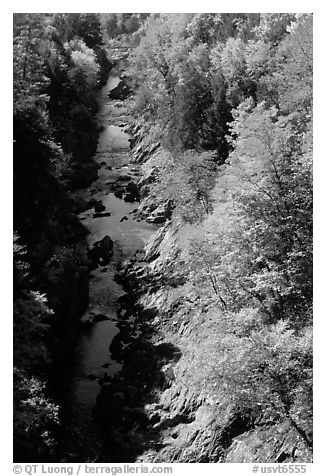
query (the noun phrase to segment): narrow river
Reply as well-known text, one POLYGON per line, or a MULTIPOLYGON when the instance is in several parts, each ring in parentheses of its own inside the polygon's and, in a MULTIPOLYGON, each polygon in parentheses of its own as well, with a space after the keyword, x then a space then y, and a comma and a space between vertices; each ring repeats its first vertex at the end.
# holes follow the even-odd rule
POLYGON ((94 218, 94 209, 90 209, 80 214, 80 219, 89 231, 89 246, 109 235, 114 243, 112 258, 108 266, 99 266, 92 271, 89 286, 89 306, 82 320, 85 324, 81 327, 74 359, 71 366, 69 385, 65 398, 67 405, 66 412, 69 416, 66 426, 62 446, 67 449, 64 459, 68 461, 93 461, 101 451, 102 441, 92 417, 92 413, 100 387, 101 380, 106 381, 121 369, 121 364, 113 360, 109 349, 113 338, 119 331, 117 324, 118 298, 124 294, 122 286, 113 281, 117 266, 127 259, 132 257, 136 251, 141 249, 152 233, 157 230, 157 226, 135 219, 133 213, 139 204, 126 202, 122 199, 115 196, 112 190, 117 181, 124 187, 129 182, 122 180, 124 176, 136 182, 140 175, 137 165, 130 164, 129 143, 130 136, 123 130, 128 120, 124 110, 123 102, 109 99, 108 93, 117 86, 120 80, 118 76, 111 75, 99 95, 100 110, 97 117, 103 128, 100 134, 95 159, 100 166, 98 179, 87 189, 78 191, 80 198, 88 201, 93 198, 102 201, 106 213, 111 215, 94 218), (95 315, 95 322, 91 323, 95 315))

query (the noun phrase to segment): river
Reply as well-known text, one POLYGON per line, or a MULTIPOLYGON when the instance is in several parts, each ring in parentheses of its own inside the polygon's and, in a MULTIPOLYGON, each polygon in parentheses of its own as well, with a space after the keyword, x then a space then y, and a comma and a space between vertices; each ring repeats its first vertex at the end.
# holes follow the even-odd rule
MULTIPOLYGON (((138 203, 128 203, 113 194, 112 188, 121 175, 128 175, 136 182, 140 175, 139 166, 130 163, 129 135, 123 130, 128 120, 128 112, 121 101, 109 99, 108 93, 119 84, 120 78, 116 75, 111 75, 99 94, 99 105, 98 120, 102 127, 98 142, 95 159, 100 166, 98 179, 88 188, 77 192, 80 198, 87 201, 93 198, 102 202, 110 216, 94 218, 94 209, 90 209, 80 214, 79 218, 89 231, 89 247, 109 234, 114 243, 112 258, 108 266, 100 266, 92 271, 89 286, 89 303, 87 311, 81 320, 87 323, 81 326, 73 361, 70 365, 69 382, 65 397, 65 407, 66 420, 62 445, 65 454, 62 459, 68 461, 93 461, 102 450, 102 440, 97 427, 93 420, 92 413, 100 387, 99 379, 107 380, 121 370, 121 364, 113 360, 109 349, 113 338, 119 331, 117 324, 118 298, 125 294, 121 286, 114 281, 117 266, 134 255, 136 251, 142 249, 152 233, 157 230, 157 226, 135 218, 133 213, 138 203), (100 322, 88 323, 97 315, 101 315, 100 322)), ((121 181, 122 186, 129 182, 121 181)))

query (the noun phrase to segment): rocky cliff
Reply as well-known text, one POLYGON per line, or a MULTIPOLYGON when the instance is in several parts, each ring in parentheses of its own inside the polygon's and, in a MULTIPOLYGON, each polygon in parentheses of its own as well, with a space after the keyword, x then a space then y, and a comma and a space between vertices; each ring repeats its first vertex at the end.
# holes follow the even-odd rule
POLYGON ((123 363, 123 371, 110 382, 104 385, 98 398, 95 416, 107 438, 109 458, 113 461, 125 460, 141 462, 310 462, 312 457, 310 450, 289 420, 271 420, 248 409, 240 408, 231 401, 213 399, 201 385, 201 377, 205 372, 205 360, 202 354, 208 338, 216 331, 209 315, 210 306, 195 292, 188 279, 187 258, 187 237, 190 231, 189 225, 171 214, 172 203, 159 203, 149 187, 156 179, 155 161, 147 158, 155 156, 155 151, 147 155, 143 166, 144 174, 138 185, 143 201, 138 212, 146 217, 160 216, 165 223, 147 244, 144 252, 138 254, 121 269, 116 279, 123 284, 127 294, 121 299, 120 322, 119 326, 121 331, 111 346, 111 351, 116 359, 123 363))

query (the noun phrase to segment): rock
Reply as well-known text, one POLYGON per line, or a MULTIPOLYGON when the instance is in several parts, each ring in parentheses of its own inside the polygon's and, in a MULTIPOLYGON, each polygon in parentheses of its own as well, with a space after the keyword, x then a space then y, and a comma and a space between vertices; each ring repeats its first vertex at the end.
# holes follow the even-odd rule
POLYGON ((164 223, 167 219, 171 218, 173 207, 173 203, 171 200, 167 200, 162 204, 157 207, 151 214, 151 215, 146 218, 147 223, 154 223, 159 224, 164 223))
POLYGON ((114 196, 118 198, 122 199, 124 191, 124 189, 118 189, 114 191, 114 196))
POLYGON ((91 380, 96 380, 97 376, 96 375, 92 373, 93 374, 90 374, 86 377, 91 380))
POLYGON ((133 182, 129 182, 126 188, 127 193, 124 199, 127 202, 132 202, 139 201, 140 197, 139 198, 138 186, 133 182))
POLYGON ((106 165, 106 163, 107 162, 104 161, 100 162, 100 165, 106 165))
POLYGON ((312 462, 312 455, 310 449, 303 445, 298 434, 288 421, 284 421, 270 426, 258 428, 254 430, 244 432, 233 438, 232 443, 227 449, 224 458, 224 462, 229 463, 239 463, 268 462, 266 463, 308 462, 312 462))
POLYGON ((149 423, 152 425, 159 423, 161 419, 161 417, 159 413, 155 412, 156 413, 151 414, 149 418, 149 423))
POLYGON ((128 193, 124 196, 124 200, 125 202, 129 202, 131 203, 135 201, 137 201, 137 199, 133 194, 129 193, 128 193))
POLYGON ((96 266, 99 264, 106 266, 109 263, 113 253, 113 241, 107 234, 101 241, 95 242, 93 248, 89 252, 90 257, 96 266))
POLYGON ((129 219, 127 218, 129 217, 125 216, 121 218, 120 221, 121 222, 122 222, 129 219))
POLYGON ((131 181, 131 182, 128 183, 126 187, 127 192, 131 193, 138 197, 139 197, 139 189, 136 183, 131 181))
POLYGON ((116 181, 120 182, 123 181, 131 181, 132 179, 132 177, 126 174, 124 174, 120 175, 119 177, 117 177, 116 181))
POLYGON ((107 217, 111 215, 111 213, 109 212, 105 212, 103 213, 95 213, 93 214, 93 218, 98 218, 107 217))
POLYGON ((138 182, 138 185, 140 188, 146 185, 148 185, 157 181, 159 175, 159 171, 158 167, 154 166, 153 168, 149 169, 147 173, 146 172, 138 182))
POLYGON ((102 202, 103 201, 96 201, 96 203, 94 205, 94 209, 96 213, 98 213, 103 212, 106 208, 102 202))
POLYGON ((143 199, 149 196, 151 191, 151 189, 149 185, 147 184, 143 186, 142 186, 140 190, 140 195, 142 199, 143 199))
POLYGON ((108 165, 105 167, 105 169, 110 170, 112 170, 112 166, 108 165))
POLYGON ((98 201, 96 199, 92 198, 89 200, 89 204, 92 209, 96 204, 98 201))
MULTIPOLYGON (((144 142, 146 141, 141 140, 132 150, 133 160, 136 162, 141 163, 145 161, 145 159, 147 159, 160 147, 160 143, 159 142, 153 143, 155 144, 149 143, 150 144, 144 142)), ((132 147, 134 143, 131 143, 131 147, 132 147)))
POLYGON ((141 201, 140 205, 138 209, 137 216, 142 218, 146 218, 147 216, 151 215, 153 211, 155 211, 158 207, 158 203, 157 203, 151 199, 149 200, 147 200, 141 201))
POLYGON ((121 80, 117 86, 109 92, 108 97, 109 95, 110 99, 122 100, 126 99, 131 92, 131 90, 129 86, 122 80, 121 80))
POLYGON ((281 451, 279 455, 276 458, 276 462, 278 463, 282 463, 289 457, 291 456, 289 455, 283 451, 281 451))
POLYGON ((99 322, 103 321, 108 320, 108 317, 106 315, 100 314, 96 314, 98 315, 94 315, 92 322, 99 322))
POLYGON ((157 224, 161 224, 165 222, 166 220, 167 219, 163 216, 151 216, 145 219, 149 223, 157 224))

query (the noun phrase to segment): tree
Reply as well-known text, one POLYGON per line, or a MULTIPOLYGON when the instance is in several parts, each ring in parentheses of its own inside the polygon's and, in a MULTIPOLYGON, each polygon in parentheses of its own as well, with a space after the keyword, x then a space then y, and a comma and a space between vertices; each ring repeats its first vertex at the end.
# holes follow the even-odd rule
POLYGON ((78 28, 76 32, 76 36, 79 36, 85 42, 86 46, 92 49, 98 46, 103 46, 103 41, 101 29, 101 25, 99 17, 99 14, 91 13, 83 13, 79 15, 78 24, 78 28))
POLYGON ((54 435, 59 423, 58 417, 59 413, 59 409, 47 395, 45 384, 37 378, 28 376, 25 372, 14 368, 14 421, 13 425, 14 431, 14 462, 38 462, 51 461, 51 457, 53 458, 56 445, 54 435))
POLYGON ((151 192, 159 201, 169 200, 173 202, 175 209, 175 214, 180 216, 188 223, 199 222, 211 212, 212 202, 211 193, 215 182, 214 177, 214 173, 216 166, 212 153, 208 152, 198 153, 194 150, 189 150, 179 155, 173 155, 167 152, 163 153, 158 152, 153 162, 158 170, 159 176, 156 182, 152 184, 151 192))
POLYGON ((65 46, 71 57, 72 65, 69 69, 68 74, 69 79, 76 90, 78 94, 86 95, 90 89, 95 88, 97 84, 99 71, 99 66, 96 60, 96 56, 93 50, 87 47, 85 43, 81 40, 72 40, 67 44, 65 46))
POLYGON ((181 26, 176 21, 173 14, 160 16, 151 16, 144 25, 146 34, 142 38, 139 46, 134 52, 132 69, 130 74, 137 77, 136 88, 139 84, 139 91, 137 95, 136 111, 148 120, 155 124, 157 130, 162 131, 159 138, 166 148, 183 150, 194 149, 199 151, 216 149, 221 163, 225 160, 228 150, 228 146, 225 137, 228 128, 227 123, 231 120, 230 107, 227 103, 225 85, 221 73, 213 74, 210 53, 210 46, 202 42, 196 42, 187 29, 192 16, 181 16, 181 26))
POLYGON ((239 38, 228 38, 225 45, 220 54, 221 69, 227 85, 227 97, 233 107, 237 107, 242 101, 248 97, 255 96, 255 85, 251 78, 247 73, 246 56, 246 44, 239 38))
POLYGON ((40 14, 14 14, 14 43, 13 47, 14 59, 13 65, 14 95, 14 106, 15 110, 19 109, 36 107, 45 110, 47 98, 45 94, 48 79, 45 75, 45 68, 44 59, 41 52, 42 48, 44 25, 44 15, 40 14))
POLYGON ((227 308, 237 310, 254 303, 259 307, 267 319, 293 318, 293 325, 298 328, 310 318, 312 295, 312 192, 311 167, 311 134, 309 129, 303 136, 296 115, 276 118, 276 110, 265 110, 263 103, 252 109, 254 103, 247 101, 238 108, 231 130, 236 138, 229 162, 221 172, 215 188, 215 203, 212 216, 207 218, 201 233, 209 239, 207 261, 211 263, 209 274, 218 285, 219 293, 227 308))
POLYGON ((38 291, 32 288, 31 280, 30 266, 26 259, 26 247, 20 244, 18 235, 14 233, 14 315, 13 319, 14 331, 14 341, 13 345, 14 353, 14 364, 16 367, 38 375, 43 375, 47 368, 51 359, 46 344, 50 327, 51 319, 53 312, 48 306, 46 296, 38 291))
POLYGON ((225 405, 236 415, 250 415, 252 426, 282 422, 288 421, 310 452, 312 445, 312 330, 306 327, 295 333, 287 321, 282 321, 270 326, 263 325, 253 309, 244 309, 238 314, 219 314, 213 311, 209 314, 213 322, 206 330, 205 342, 206 346, 202 349, 197 349, 195 368, 190 362, 189 375, 189 383, 198 388, 201 394, 218 409, 225 409, 225 405))
POLYGON ((256 27, 254 29, 257 38, 276 45, 280 43, 286 35, 290 24, 295 18, 295 14, 285 13, 264 13, 260 15, 260 24, 256 27))
POLYGON ((295 22, 292 22, 289 33, 281 44, 277 53, 278 67, 274 77, 277 83, 280 107, 283 113, 301 112, 303 116, 311 113, 312 109, 312 91, 313 39, 313 24, 312 15, 298 15, 295 22))

